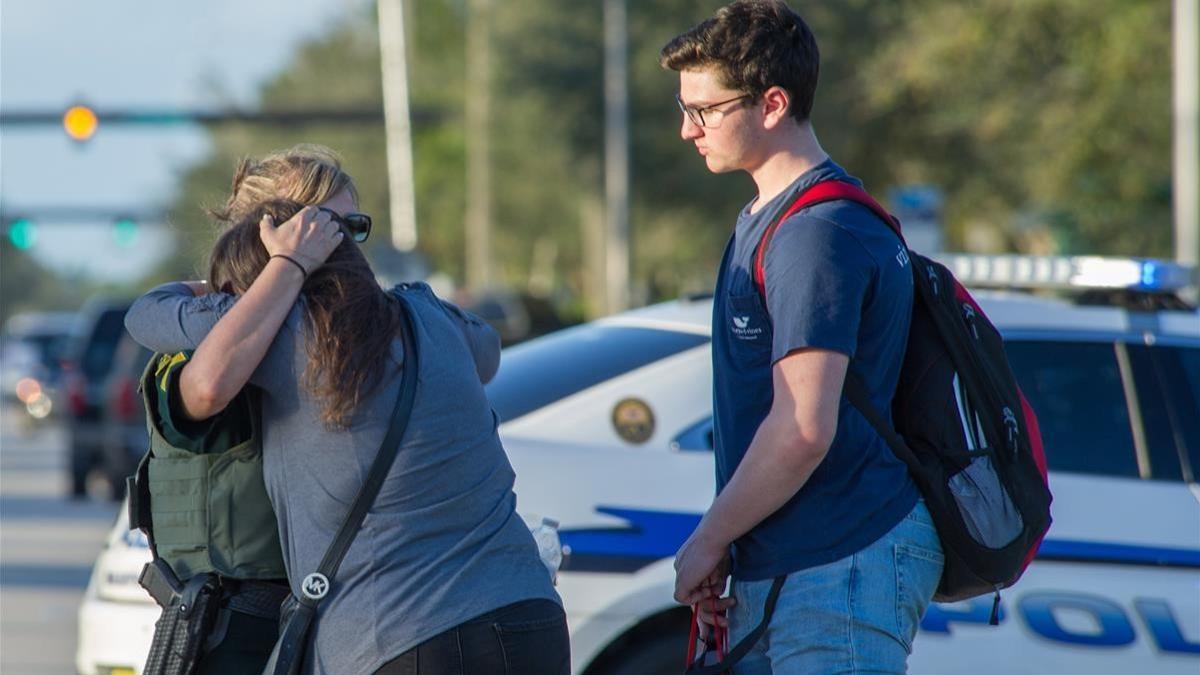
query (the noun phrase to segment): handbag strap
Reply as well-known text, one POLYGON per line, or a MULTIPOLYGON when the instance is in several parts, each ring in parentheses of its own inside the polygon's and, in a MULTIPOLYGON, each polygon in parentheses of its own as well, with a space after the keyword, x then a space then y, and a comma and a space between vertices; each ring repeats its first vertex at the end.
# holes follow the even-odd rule
POLYGON ((400 390, 386 434, 368 475, 343 523, 321 562, 317 572, 325 578, 326 588, 315 597, 311 596, 304 586, 308 577, 302 583, 302 594, 298 602, 314 606, 328 591, 328 587, 363 522, 396 458, 399 445, 411 416, 416 390, 419 362, 415 336, 415 327, 408 304, 398 292, 395 297, 399 300, 402 318, 403 370, 400 390))

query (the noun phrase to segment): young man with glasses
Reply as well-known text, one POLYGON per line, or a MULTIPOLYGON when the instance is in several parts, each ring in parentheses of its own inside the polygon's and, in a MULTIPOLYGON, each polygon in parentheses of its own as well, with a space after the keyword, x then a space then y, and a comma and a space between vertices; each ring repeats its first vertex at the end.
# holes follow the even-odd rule
POLYGON ((913 637, 940 578, 943 554, 929 515, 904 465, 840 393, 849 368, 863 377, 879 410, 889 411, 907 341, 912 303, 912 277, 902 242, 880 218, 860 204, 841 199, 802 209, 779 224, 762 259, 762 287, 755 283, 754 258, 765 230, 811 186, 830 180, 862 185, 828 157, 818 142, 810 120, 820 59, 813 35, 801 17, 779 0, 738 0, 669 43, 661 52, 661 65, 680 74, 681 138, 693 143, 713 173, 747 171, 759 192, 738 216, 720 268, 714 300, 713 339, 717 498, 677 556, 676 600, 701 606, 701 622, 729 627, 729 645, 736 645, 761 622, 768 595, 778 593, 774 611, 761 638, 734 669, 735 673, 904 672, 913 637), (721 594, 731 573, 730 597, 712 599, 721 594), (728 609, 728 619, 713 614, 728 609))

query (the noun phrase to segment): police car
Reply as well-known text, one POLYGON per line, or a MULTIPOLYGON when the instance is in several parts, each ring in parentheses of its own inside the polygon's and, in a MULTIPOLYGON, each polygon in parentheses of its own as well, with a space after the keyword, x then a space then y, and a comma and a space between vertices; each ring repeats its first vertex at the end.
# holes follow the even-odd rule
MULTIPOLYGON (((1192 271, 1159 261, 1074 258, 945 256, 944 260, 969 287, 1003 335, 1018 380, 1039 417, 1051 471, 1054 524, 1024 579, 1004 592, 998 626, 988 626, 992 598, 929 607, 909 663, 914 673, 1197 673, 1200 669, 1200 313, 1174 296, 1194 280, 1192 271), (1050 289, 1067 293, 1051 296, 1028 292, 1050 289)), ((674 554, 711 502, 714 489, 711 407, 710 300, 697 297, 639 309, 559 332, 506 350, 500 372, 488 388, 517 477, 519 508, 558 519, 566 557, 557 581, 571 627, 573 671, 581 675, 679 673, 683 662, 689 612, 672 601, 674 554)), ((140 568, 145 546, 118 526, 97 567, 81 613, 79 667, 83 673, 107 672, 97 666, 140 663, 157 608, 139 599, 136 619, 116 587, 133 582, 121 547, 131 548, 140 568), (108 640, 121 640, 121 655, 108 640)))

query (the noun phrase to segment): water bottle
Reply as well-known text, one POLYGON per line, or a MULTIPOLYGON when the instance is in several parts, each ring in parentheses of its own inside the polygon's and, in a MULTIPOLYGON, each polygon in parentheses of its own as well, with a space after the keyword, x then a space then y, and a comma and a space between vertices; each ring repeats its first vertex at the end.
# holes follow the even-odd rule
POLYGON ((531 532, 538 547, 539 555, 543 563, 547 568, 551 576, 552 582, 556 583, 557 573, 563 558, 562 548, 558 533, 559 522, 545 517, 529 516, 526 521, 531 525, 531 532))

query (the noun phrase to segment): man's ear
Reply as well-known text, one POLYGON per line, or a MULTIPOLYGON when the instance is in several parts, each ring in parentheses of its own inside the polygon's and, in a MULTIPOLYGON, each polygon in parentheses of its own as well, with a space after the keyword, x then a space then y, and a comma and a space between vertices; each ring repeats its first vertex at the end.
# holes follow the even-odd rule
POLYGON ((786 90, 778 86, 773 86, 761 95, 762 110, 764 115, 763 124, 768 129, 773 129, 789 118, 790 98, 786 90))

